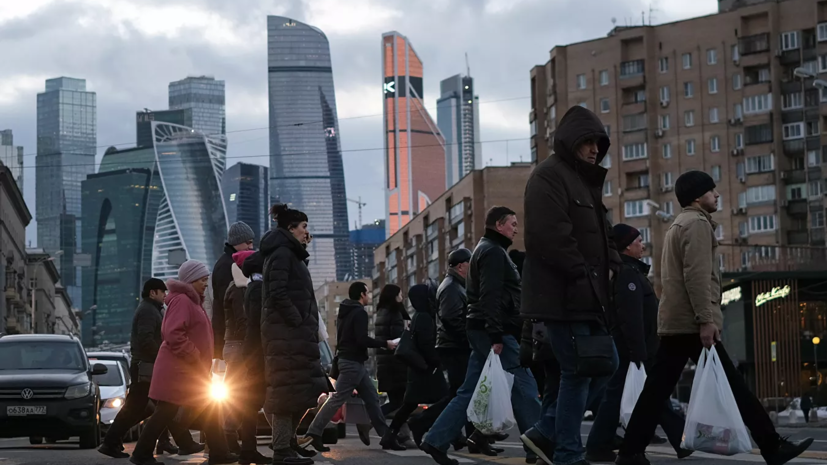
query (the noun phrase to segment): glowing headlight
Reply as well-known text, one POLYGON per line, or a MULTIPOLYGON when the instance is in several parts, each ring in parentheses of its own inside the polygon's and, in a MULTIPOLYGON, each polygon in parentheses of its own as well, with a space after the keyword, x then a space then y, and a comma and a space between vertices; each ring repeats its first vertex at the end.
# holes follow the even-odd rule
POLYGON ((67 389, 64 397, 67 399, 75 399, 85 397, 91 394, 93 387, 92 382, 83 384, 71 386, 67 389))
POLYGON ((213 380, 210 389, 210 394, 213 399, 218 401, 222 401, 226 399, 228 394, 227 388, 223 381, 219 380, 213 380))
POLYGON ((114 408, 116 409, 122 407, 124 403, 124 399, 120 397, 114 397, 116 398, 107 399, 104 403, 103 407, 106 408, 114 408))

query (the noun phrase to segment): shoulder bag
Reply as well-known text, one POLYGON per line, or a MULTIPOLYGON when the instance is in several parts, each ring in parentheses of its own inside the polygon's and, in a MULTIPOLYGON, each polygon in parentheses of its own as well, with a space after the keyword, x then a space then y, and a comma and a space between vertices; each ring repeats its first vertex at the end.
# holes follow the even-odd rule
POLYGON ((394 355, 406 365, 420 371, 428 371, 428 366, 425 360, 417 350, 414 338, 415 332, 415 322, 417 315, 415 315, 409 328, 402 333, 399 343, 395 350, 394 355))

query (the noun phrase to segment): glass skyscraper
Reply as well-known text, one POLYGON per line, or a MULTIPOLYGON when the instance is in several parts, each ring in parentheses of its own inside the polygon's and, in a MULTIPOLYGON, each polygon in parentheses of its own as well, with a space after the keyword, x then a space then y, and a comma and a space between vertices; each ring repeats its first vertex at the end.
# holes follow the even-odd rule
POLYGON ((351 279, 362 279, 371 277, 374 267, 374 250, 385 241, 385 220, 378 220, 373 223, 364 225, 359 229, 350 231, 351 252, 353 263, 353 270, 351 279))
POLYGON ((23 163, 23 146, 14 146, 12 130, 8 129, 6 130, 0 130, 0 164, 7 166, 10 169, 12 176, 21 192, 23 192, 23 182, 24 178, 23 163))
POLYGON ((309 228, 314 238, 308 249, 310 256, 310 270, 316 286, 328 281, 340 281, 352 269, 349 242, 346 195, 329 44, 325 34, 317 28, 285 17, 268 16, 268 70, 270 138, 270 194, 273 201, 285 203, 306 213, 309 218, 309 228))
POLYGON ((37 94, 36 210, 38 246, 50 254, 62 249, 63 254, 56 259, 62 282, 73 302, 81 302, 81 283, 80 268, 75 266, 75 256, 81 246, 81 183, 90 174, 94 173, 96 149, 96 93, 86 91, 86 80, 61 77, 47 80, 45 92, 37 94))
POLYGON ((437 100, 437 123, 445 141, 446 188, 450 188, 473 169, 482 169, 482 152, 479 132, 479 98, 474 93, 474 87, 473 78, 457 74, 440 82, 441 98, 437 100))
POLYGON ((261 238, 270 227, 269 208, 270 201, 268 168, 263 166, 245 163, 238 163, 225 170, 222 180, 223 194, 227 211, 228 225, 240 221, 250 226, 255 234, 254 245, 257 249, 261 238))
MULTIPOLYGON (((225 94, 225 82, 209 76, 200 76, 198 77, 188 77, 182 80, 170 83, 168 90, 169 110, 192 109, 191 124, 183 124, 208 136, 226 135, 225 94)), ((220 163, 222 172, 225 166, 225 159, 221 158, 220 163)), ((177 123, 176 121, 165 121, 177 123)))
POLYGON ((147 111, 147 110, 136 112, 136 139, 137 147, 152 147, 154 143, 152 131, 152 121, 171 123, 193 128, 193 109, 187 108, 185 109, 154 111, 147 111))

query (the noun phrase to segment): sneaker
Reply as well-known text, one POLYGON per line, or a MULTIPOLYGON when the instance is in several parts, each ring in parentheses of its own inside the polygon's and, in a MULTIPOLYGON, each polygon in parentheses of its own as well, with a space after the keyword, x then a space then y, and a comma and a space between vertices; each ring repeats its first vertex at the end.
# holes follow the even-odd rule
POLYGON ((309 435, 297 439, 298 446, 305 449, 312 447, 319 452, 329 452, 330 448, 326 447, 320 437, 309 435))
POLYGON ((370 433, 372 426, 368 425, 357 424, 356 427, 360 441, 366 446, 370 446, 371 442, 370 441, 370 433))
POLYGON ((787 438, 783 438, 782 437, 776 450, 770 453, 764 453, 762 450, 762 455, 768 465, 782 465, 797 457, 811 446, 813 442, 813 438, 808 438, 795 442, 791 441, 787 438))
POLYGON ((242 451, 239 457, 238 461, 240 465, 263 464, 268 464, 272 462, 272 458, 265 456, 257 451, 242 451))
POLYGON ((182 446, 178 448, 178 455, 190 455, 202 452, 205 450, 206 444, 193 442, 193 444, 189 446, 182 446))
POLYGON ((239 461, 239 456, 233 453, 229 452, 221 455, 210 455, 207 463, 210 465, 217 465, 234 464, 239 461))
POLYGON ((451 458, 444 452, 427 443, 426 441, 421 444, 421 450, 431 456, 435 462, 440 465, 457 465, 460 463, 456 460, 451 458))
POLYGON ((585 459, 590 462, 603 462, 614 463, 617 458, 617 454, 611 450, 605 450, 601 449, 595 450, 590 450, 586 449, 585 459))
POLYGON ((553 459, 554 451, 556 447, 555 443, 544 436, 534 428, 529 428, 520 438, 524 444, 547 464, 553 464, 553 459))
POLYGON ((114 458, 127 458, 131 456, 121 450, 116 446, 112 446, 104 443, 97 448, 98 452, 104 455, 114 458))
POLYGON ((629 455, 624 455, 618 454, 618 455, 615 461, 615 465, 650 465, 649 461, 646 457, 644 453, 637 453, 629 455))

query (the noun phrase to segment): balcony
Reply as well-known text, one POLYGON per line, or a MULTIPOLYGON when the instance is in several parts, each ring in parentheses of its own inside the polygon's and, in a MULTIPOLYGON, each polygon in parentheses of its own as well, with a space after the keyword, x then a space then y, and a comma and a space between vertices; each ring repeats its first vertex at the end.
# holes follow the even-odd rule
POLYGON ((724 254, 723 272, 794 271, 823 271, 827 266, 827 249, 807 246, 800 247, 792 246, 768 246, 746 245, 720 244, 717 252, 724 254))
POLYGON ((808 208, 807 201, 803 199, 796 199, 792 200, 787 200, 787 211, 790 216, 797 217, 806 217, 808 208))
POLYGON ((741 56, 769 51, 769 33, 763 33, 742 37, 739 40, 739 44, 738 49, 741 56))
POLYGON ((809 244, 808 230, 793 230, 787 232, 787 241, 789 245, 805 245, 809 244))
POLYGON ((810 241, 811 245, 819 245, 823 246, 825 243, 825 228, 822 227, 810 228, 810 241))
POLYGON ((623 88, 640 86, 644 84, 645 60, 637 60, 621 62, 620 67, 620 73, 621 87, 623 88))
POLYGON ((806 176, 805 172, 802 168, 801 170, 786 170, 782 172, 781 176, 785 183, 786 184, 800 184, 806 182, 806 176))
POLYGON ((788 156, 800 156, 804 154, 805 150, 806 143, 804 139, 797 139, 795 140, 789 140, 783 142, 783 146, 784 154, 788 156))
POLYGON ((799 64, 800 62, 800 53, 798 49, 793 50, 783 51, 780 56, 779 60, 782 65, 786 65, 799 64))

